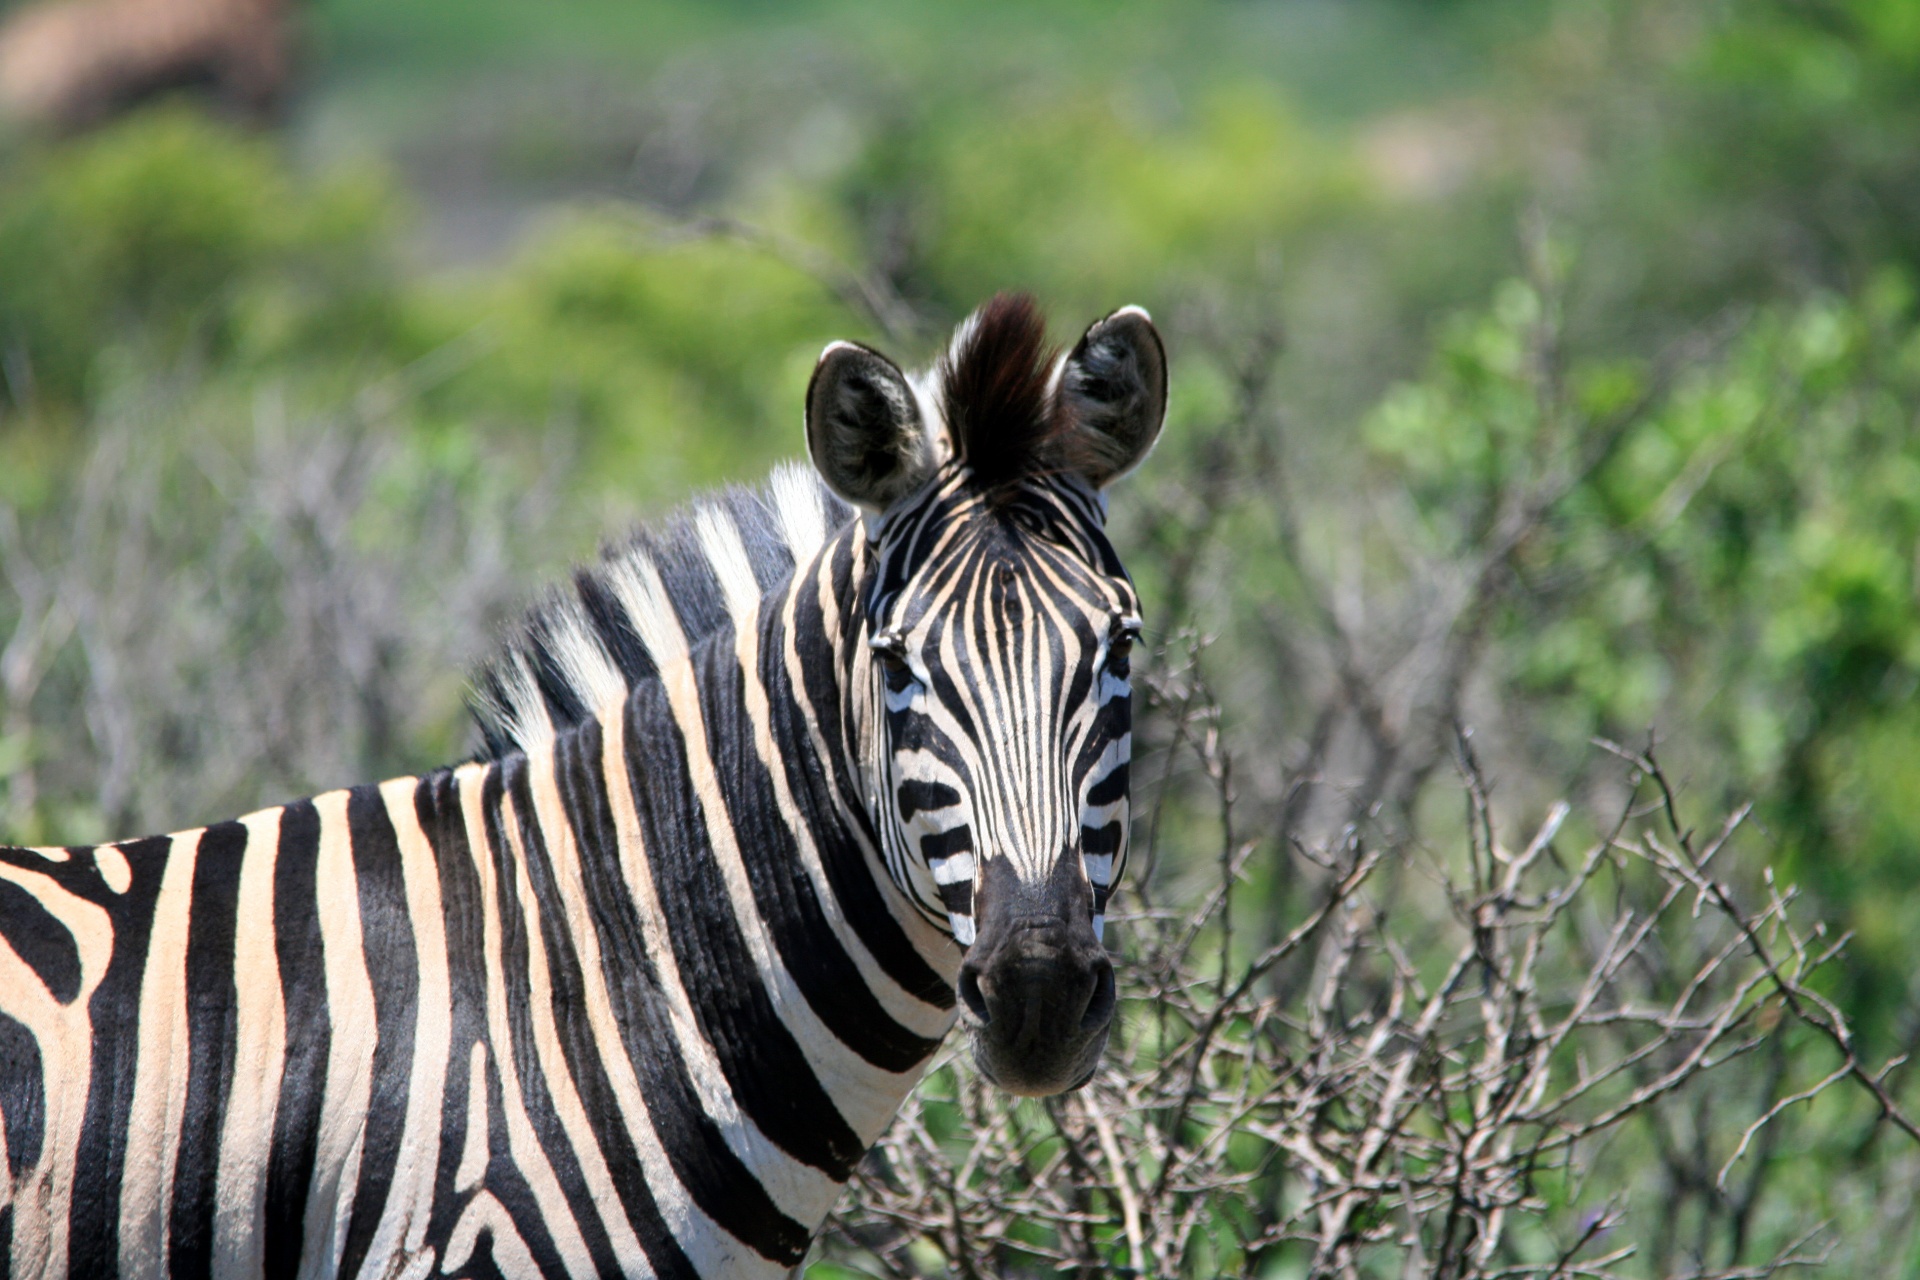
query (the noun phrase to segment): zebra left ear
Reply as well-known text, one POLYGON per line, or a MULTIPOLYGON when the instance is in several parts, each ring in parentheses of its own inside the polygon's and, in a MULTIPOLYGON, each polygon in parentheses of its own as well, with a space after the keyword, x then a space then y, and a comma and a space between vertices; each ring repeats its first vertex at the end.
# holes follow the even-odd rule
POLYGON ((1103 488, 1135 468, 1151 452, 1163 426, 1167 399, 1167 376, 1164 346, 1146 310, 1128 305, 1092 325, 1056 370, 1053 412, 1065 421, 1063 460, 1097 488, 1103 488))
POLYGON ((821 477, 837 495, 874 516, 882 513, 931 474, 936 462, 915 394, 898 365, 874 350, 848 341, 829 344, 816 367, 806 395, 806 435, 809 454, 821 477))

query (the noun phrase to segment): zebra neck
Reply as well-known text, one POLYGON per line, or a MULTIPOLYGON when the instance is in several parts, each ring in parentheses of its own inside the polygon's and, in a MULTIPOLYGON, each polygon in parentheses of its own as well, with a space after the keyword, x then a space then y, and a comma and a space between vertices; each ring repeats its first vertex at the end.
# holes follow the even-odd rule
POLYGON ((561 1187, 578 1178, 571 1212, 591 1253, 594 1230, 607 1232, 612 1256, 624 1259, 630 1234, 659 1274, 747 1275, 741 1247, 781 1272, 796 1264, 852 1169, 917 1078, 947 1019, 932 1007, 916 1024, 890 1015, 837 940, 845 923, 829 918, 792 832, 750 782, 752 745, 735 739, 726 653, 703 650, 601 717, 559 737, 552 751, 511 757, 460 779, 482 866, 475 896, 489 917, 478 952, 501 957, 500 977, 490 980, 484 1049, 470 1050, 511 1114, 529 1117, 515 1165, 550 1164, 561 1187))
POLYGON ((961 952, 948 931, 926 868, 890 864, 879 836, 879 824, 886 821, 879 690, 871 668, 864 603, 870 561, 864 529, 855 521, 827 544, 811 564, 801 566, 783 598, 760 612, 751 656, 742 644, 742 666, 755 668, 770 707, 763 755, 775 761, 833 887, 836 911, 861 938, 867 952, 902 990, 943 1011, 951 1011, 961 952))
POLYGON ((535 1020, 493 1050, 537 1057, 542 1043, 597 1045, 599 1053, 552 1068, 572 1081, 611 1170, 639 1167, 689 1257, 743 1243, 768 1260, 796 1261, 856 1163, 887 1125, 954 1021, 953 943, 919 918, 882 868, 859 789, 838 622, 845 615, 828 554, 823 577, 807 571, 741 621, 664 664, 620 702, 533 753, 460 772, 472 841, 498 865, 496 897, 513 878, 530 941, 546 936, 547 963, 528 967, 530 1004, 553 1008, 551 1042, 535 1020))

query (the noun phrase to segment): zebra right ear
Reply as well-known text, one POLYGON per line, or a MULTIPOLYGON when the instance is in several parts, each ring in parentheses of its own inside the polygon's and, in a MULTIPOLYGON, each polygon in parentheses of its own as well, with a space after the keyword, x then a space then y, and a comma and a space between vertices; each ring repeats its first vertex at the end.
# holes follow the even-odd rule
POLYGON ((852 342, 831 343, 823 352, 810 381, 806 399, 806 437, 811 460, 824 481, 840 497, 872 514, 880 514, 931 475, 937 461, 915 396, 900 368, 882 354, 852 342))
POLYGON ((1070 354, 1056 367, 1055 392, 1057 411, 1065 413, 1070 429, 1062 445, 1065 459, 1097 488, 1103 488, 1135 468, 1151 451, 1162 429, 1167 405, 1167 364, 1163 342, 1145 309, 1127 305, 1091 326, 1070 354))

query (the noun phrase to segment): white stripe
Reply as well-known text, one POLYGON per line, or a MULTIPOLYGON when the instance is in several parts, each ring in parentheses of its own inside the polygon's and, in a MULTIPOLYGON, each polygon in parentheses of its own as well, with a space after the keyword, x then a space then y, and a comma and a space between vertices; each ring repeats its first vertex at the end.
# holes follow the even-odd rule
POLYGON ((827 540, 828 533, 819 482, 810 469, 795 463, 784 463, 775 469, 769 482, 772 509, 784 540, 795 558, 796 572, 805 565, 827 540))
POLYGON ((764 987, 777 1012, 806 1055, 819 1080, 851 1128, 868 1144, 876 1142, 923 1068, 919 1065, 897 1074, 872 1065, 843 1043, 820 1019, 785 966, 759 913, 708 747, 707 730, 691 663, 683 659, 662 669, 662 685, 683 740, 689 778, 698 800, 709 844, 724 881, 735 917, 764 987))
POLYGON ((971 852, 961 852, 945 858, 930 859, 933 877, 936 883, 944 887, 962 883, 971 883, 974 877, 974 859, 971 852))
POLYGON ((131 885, 131 869, 124 853, 114 845, 101 845, 94 850, 96 867, 108 888, 117 895, 124 894, 131 885))
POLYGON ((625 700, 627 682, 608 653, 576 597, 571 597, 554 605, 549 617, 548 647, 568 688, 577 696, 590 713, 596 713, 609 704, 625 700))
POLYGON ((12 1203, 13 1225, 8 1274, 21 1276, 64 1275, 68 1264, 70 1207, 92 1068, 92 1027, 88 1009, 112 956, 113 928, 108 911, 66 891, 41 873, 0 863, 0 877, 29 892, 68 931, 76 948, 81 976, 74 1000, 61 1005, 39 976, 10 946, 0 945, 0 1009, 30 1030, 39 1049, 41 1080, 45 1091, 41 1148, 39 1158, 6 1187, 6 1164, 0 1164, 0 1203, 12 1203))
MULTIPOLYGON (((629 1277, 655 1274, 623 1208, 562 1050, 554 1009, 556 1003, 539 903, 530 881, 527 851, 522 842, 520 816, 511 792, 503 796, 501 822, 513 854, 515 889, 527 941, 528 1011, 532 1016, 534 1045, 550 1101, 623 1272, 629 1277)), ((552 769, 552 757, 543 751, 527 763, 536 778, 552 769)))
POLYGON ((495 708, 512 742, 524 749, 534 744, 551 742, 555 732, 549 712, 525 654, 516 649, 493 674, 501 687, 500 704, 495 708))
POLYGON ((620 708, 603 725, 603 767, 623 878, 641 922, 639 932, 655 967, 685 1071, 703 1111, 717 1123, 730 1149, 749 1167, 780 1209, 796 1221, 812 1225, 830 1206, 840 1189, 825 1173, 795 1159, 767 1137, 738 1106, 712 1045, 702 1035, 677 964, 668 924, 654 884, 627 775, 624 753, 624 711, 620 708))
POLYGON ((454 1191, 463 1194, 479 1187, 490 1161, 489 1122, 486 1067, 487 1049, 485 1040, 475 1039, 471 1046, 469 1058, 469 1085, 467 1095, 467 1119, 461 1155, 454 1179, 454 1191))
POLYGON ((447 1252, 440 1269, 442 1274, 450 1274, 463 1268, 471 1258, 480 1232, 485 1230, 489 1236, 491 1258, 502 1276, 509 1280, 538 1280, 539 1272, 535 1261, 516 1224, 497 1199, 489 1193, 482 1192, 471 1200, 456 1222, 447 1244, 447 1252))
POLYGON ((358 1181, 372 1081, 372 1061, 378 1034, 372 988, 367 968, 346 791, 334 791, 311 801, 320 820, 314 908, 320 922, 330 1031, 328 1062, 314 1169, 309 1193, 300 1279, 334 1276, 338 1270, 358 1181))
POLYGON ((751 562, 730 514, 719 506, 705 505, 696 515, 696 526, 702 547, 722 591, 728 613, 736 631, 751 630, 757 622, 761 597, 751 562))
POLYGON ((127 1275, 164 1275, 168 1263, 169 1213, 187 1091, 190 1044, 187 1018, 186 965, 193 875, 203 828, 173 836, 153 916, 139 1003, 139 1039, 132 1101, 128 1113, 128 1148, 121 1180, 119 1267, 127 1275))
POLYGON ((652 559, 646 552, 637 548, 607 569, 608 585, 623 608, 641 641, 657 665, 662 665, 686 651, 686 642, 668 594, 652 559))
POLYGON ((378 1278, 400 1271, 424 1246, 438 1165, 446 1072, 451 1051, 452 1005, 448 956, 437 863, 415 808, 420 781, 409 776, 382 783, 380 792, 396 835, 417 963, 417 979, 413 1052, 403 1127, 388 1195, 359 1274, 378 1278))
POLYGON ((265 1232, 262 1228, 268 1167, 285 1059, 286 1023, 274 927, 274 888, 282 810, 276 807, 240 819, 248 833, 238 889, 233 973, 237 992, 233 1069, 219 1151, 212 1273, 216 1280, 252 1280, 263 1275, 265 1232))
MULTIPOLYGON (((521 1093, 506 1010, 507 994, 501 955, 502 938, 495 860, 482 801, 486 775, 491 766, 477 763, 462 767, 456 774, 471 857, 480 882, 483 926, 483 949, 487 986, 488 1037, 502 1050, 495 1055, 510 1154, 517 1170, 526 1182, 566 1272, 574 1280, 590 1280, 596 1270, 570 1208, 526 1112, 521 1093)), ((452 1270, 463 1227, 482 1201, 492 1201, 513 1245, 526 1249, 509 1217, 492 1197, 482 1192, 468 1208, 449 1243, 446 1270, 452 1270)), ((485 1094, 469 1105, 487 1106, 485 1094)), ((495 1231, 496 1250, 503 1248, 499 1232, 495 1231)))

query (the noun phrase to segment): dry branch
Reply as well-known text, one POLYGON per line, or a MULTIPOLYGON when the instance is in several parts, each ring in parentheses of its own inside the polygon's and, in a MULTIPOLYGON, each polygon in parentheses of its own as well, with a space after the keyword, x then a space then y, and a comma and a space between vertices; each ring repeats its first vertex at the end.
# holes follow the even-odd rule
MULTIPOLYGON (((1771 1127, 1851 1084, 1899 1131, 1913 1130, 1877 1070, 1858 1060, 1844 1016, 1811 986, 1840 951, 1767 876, 1750 904, 1734 886, 1744 810, 1701 845, 1681 822, 1670 784, 1650 752, 1623 753, 1634 772, 1625 806, 1601 820, 1558 803, 1515 844, 1508 841, 1467 736, 1457 754, 1466 809, 1457 859, 1357 826, 1314 848, 1228 841, 1212 882, 1190 888, 1191 911, 1141 908, 1115 917, 1132 979, 1110 1059, 1089 1087, 1047 1105, 1009 1103, 954 1061, 942 1066, 877 1149, 830 1228, 827 1256, 889 1276, 1303 1274, 1315 1277, 1623 1277, 1670 1273, 1672 1265, 1620 1240, 1636 1209, 1612 1152, 1712 1097, 1747 1118, 1721 1121, 1671 1159, 1717 1171, 1718 1213, 1732 1221, 1726 1178, 1771 1127), (1278 943, 1258 949, 1229 942, 1245 848, 1279 860, 1309 892, 1278 943), (1423 865, 1433 874, 1432 913, 1384 908, 1378 870, 1391 859, 1423 865), (1785 1046, 1783 1072, 1756 1071, 1761 1049, 1785 1046)), ((1149 702, 1173 717, 1166 771, 1210 789, 1215 820, 1230 832, 1232 764, 1189 653, 1164 658, 1149 702)), ((1832 1243, 1815 1222, 1693 1259, 1683 1274, 1716 1280, 1768 1276, 1823 1261, 1832 1243)))

